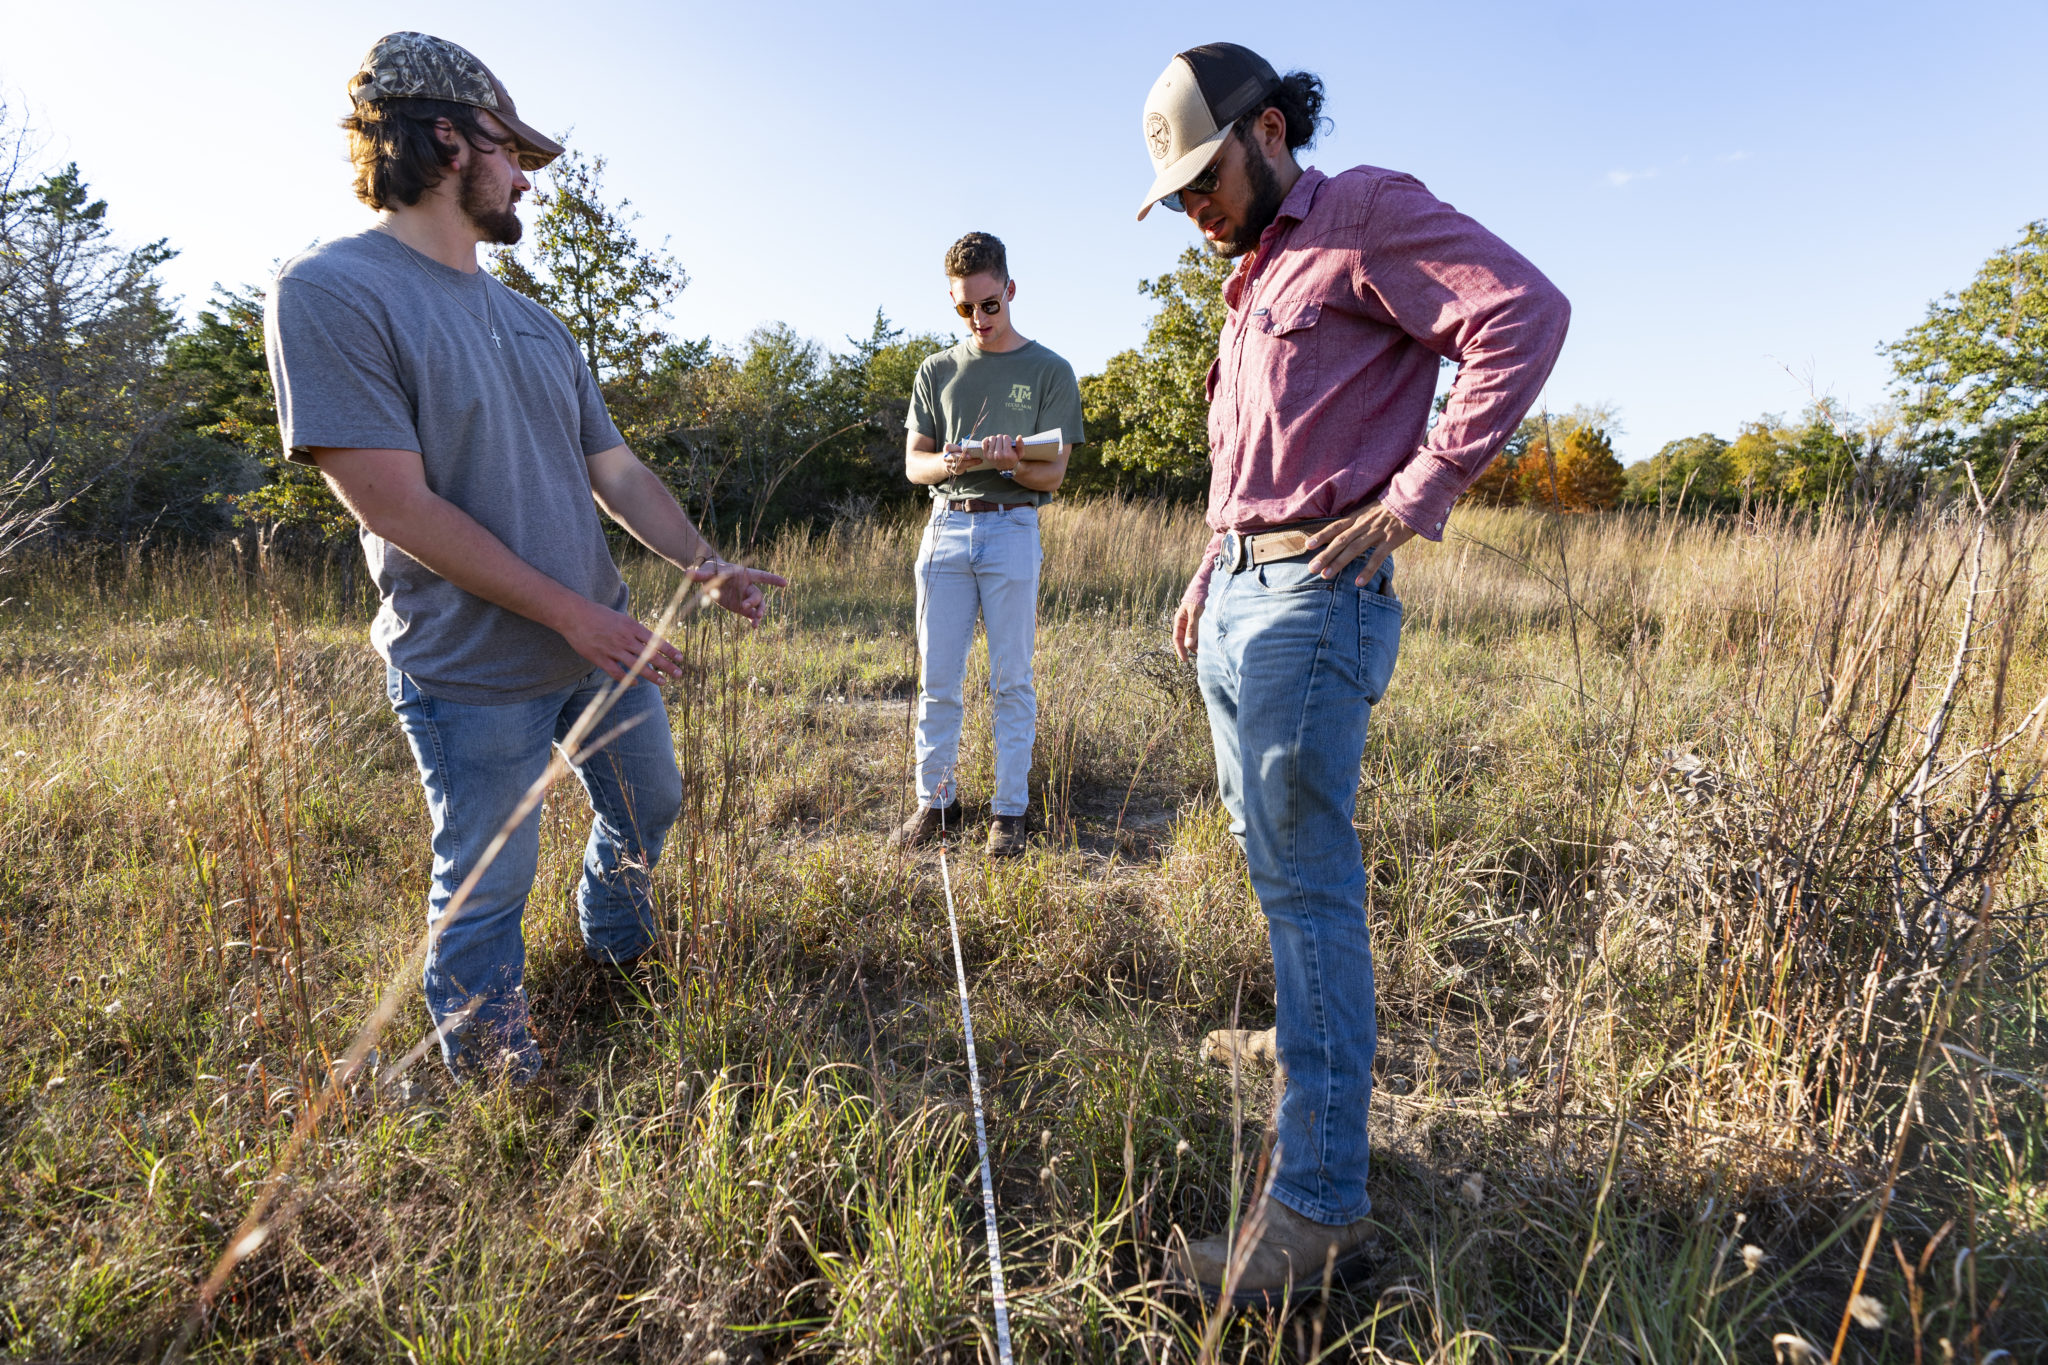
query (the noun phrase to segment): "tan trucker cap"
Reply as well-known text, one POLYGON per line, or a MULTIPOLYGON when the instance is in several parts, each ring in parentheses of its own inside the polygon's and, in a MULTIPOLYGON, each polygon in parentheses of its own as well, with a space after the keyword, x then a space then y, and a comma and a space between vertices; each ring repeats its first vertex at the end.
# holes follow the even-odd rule
POLYGON ((1200 175, 1217 154, 1234 121, 1259 105, 1281 82, 1273 67, 1257 54, 1237 44, 1213 42, 1177 54, 1153 86, 1145 104, 1143 130, 1156 175, 1136 217, 1143 221, 1153 205, 1200 175))
POLYGON ((347 85, 352 102, 358 103, 385 98, 427 98, 461 103, 488 110, 505 123, 519 145, 521 165, 527 170, 537 170, 562 154, 565 148, 521 120, 505 87, 483 63, 461 46, 426 33, 402 31, 384 35, 371 49, 347 85))

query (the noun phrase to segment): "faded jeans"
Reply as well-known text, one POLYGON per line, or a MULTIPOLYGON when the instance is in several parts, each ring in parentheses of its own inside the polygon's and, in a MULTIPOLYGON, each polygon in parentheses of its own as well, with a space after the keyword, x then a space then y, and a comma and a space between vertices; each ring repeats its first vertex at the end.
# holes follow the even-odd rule
MULTIPOLYGON (((408 675, 387 667, 388 696, 418 765, 431 817, 433 862, 427 922, 439 927, 454 896, 585 708, 596 700, 610 679, 595 670, 567 688, 534 700, 491 706, 452 702, 423 694, 408 675)), ((626 690, 592 737, 637 720, 576 769, 593 813, 578 892, 579 926, 587 955, 602 963, 628 962, 653 944, 656 924, 648 874, 681 807, 681 783, 661 692, 642 682, 626 690)), ((526 958, 521 921, 538 866, 540 809, 536 807, 515 826, 462 909, 434 939, 422 980, 448 1067, 462 1078, 504 1057, 515 1079, 531 1079, 541 1059, 530 1033, 523 977, 526 958), (471 1018, 452 1029, 446 1022, 477 996, 483 997, 471 1018)))
POLYGON ((1027 505, 976 513, 953 511, 938 501, 925 530, 916 562, 918 643, 923 672, 914 739, 919 804, 948 806, 959 797, 956 773, 962 723, 964 675, 978 613, 988 641, 995 758, 994 814, 1019 817, 1026 812, 1037 708, 1032 672, 1037 594, 1041 560, 1037 508, 1027 505))
POLYGON ((1275 968, 1277 1049, 1288 1079, 1278 1118, 1274 1196, 1294 1211, 1320 1223, 1343 1224, 1367 1215, 1368 1113, 1377 1040, 1372 959, 1364 906, 1366 878, 1354 817, 1369 716, 1391 679, 1399 647, 1402 606, 1390 595, 1392 560, 1366 590, 1353 585, 1361 560, 1326 581, 1310 572, 1307 556, 1231 571, 1220 555, 1199 625, 1198 672, 1212 730, 1221 793, 1267 922, 1275 968))

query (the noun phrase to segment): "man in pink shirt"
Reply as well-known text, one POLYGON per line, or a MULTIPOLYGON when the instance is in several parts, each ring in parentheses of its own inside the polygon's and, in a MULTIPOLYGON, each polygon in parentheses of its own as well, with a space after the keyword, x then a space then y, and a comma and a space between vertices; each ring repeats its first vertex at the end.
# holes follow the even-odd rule
MULTIPOLYGON (((1406 174, 1362 166, 1328 176, 1295 160, 1319 126, 1323 84, 1308 72, 1280 75, 1257 54, 1234 44, 1207 44, 1176 55, 1147 98, 1143 130, 1156 175, 1137 216, 1159 203, 1186 215, 1215 253, 1240 260, 1225 286, 1226 322, 1208 380, 1211 544, 1172 625, 1177 653, 1195 656, 1215 744, 1220 789, 1268 924, 1276 976, 1275 1049, 1287 1072, 1266 1219, 1230 1287, 1239 1303, 1277 1299, 1357 1260, 1367 1231, 1367 1120, 1377 1035, 1362 853, 1353 823, 1368 719, 1394 672, 1403 609, 1393 594, 1393 551, 1415 536, 1440 541, 1454 499, 1480 475, 1539 394, 1564 340, 1569 310, 1563 295, 1526 259, 1406 174), (1460 367, 1442 414, 1428 423, 1440 361, 1460 367)), ((1181 1279, 1213 1300, 1222 1290, 1233 1249, 1224 1236, 1191 1242, 1177 1261, 1181 1279)))

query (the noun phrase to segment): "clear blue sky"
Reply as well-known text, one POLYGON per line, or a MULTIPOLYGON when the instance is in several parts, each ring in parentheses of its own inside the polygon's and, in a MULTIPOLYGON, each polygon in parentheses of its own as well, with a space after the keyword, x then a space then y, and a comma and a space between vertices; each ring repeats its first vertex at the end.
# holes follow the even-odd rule
POLYGON ((781 3, 311 5, 0 0, 0 91, 45 134, 47 163, 76 159, 129 241, 167 237, 182 254, 166 273, 189 312, 215 283, 261 282, 276 259, 369 222, 351 196, 339 132, 346 77, 381 32, 420 27, 470 46, 503 77, 528 119, 610 159, 609 187, 635 201, 646 237, 667 242, 694 280, 671 312, 675 331, 734 343, 756 324, 779 319, 831 345, 866 329, 877 305, 912 329, 950 328, 939 259, 962 230, 989 229, 1009 243, 1021 326, 1088 371, 1141 338, 1149 309, 1134 284, 1167 267, 1193 234, 1171 215, 1132 221, 1149 173, 1138 118, 1146 90, 1176 49, 1225 38, 1325 77, 1336 128, 1307 159, 1329 171, 1365 162, 1410 171, 1534 259, 1573 299, 1574 329, 1545 401, 1617 404, 1624 458, 1641 458, 1669 439, 1804 405, 1810 385, 1860 409, 1884 400, 1890 371, 1877 351, 2048 208, 2048 144, 2038 92, 2048 10, 2039 0, 1945 4, 1355 3, 1125 5, 1044 0, 1032 5, 781 3))

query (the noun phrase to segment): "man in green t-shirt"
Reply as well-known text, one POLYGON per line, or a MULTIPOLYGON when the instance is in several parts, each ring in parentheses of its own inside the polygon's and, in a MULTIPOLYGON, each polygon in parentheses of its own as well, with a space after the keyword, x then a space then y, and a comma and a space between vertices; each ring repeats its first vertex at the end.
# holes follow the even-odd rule
POLYGON ((918 640, 922 669, 915 746, 919 808, 891 838, 899 845, 922 844, 954 824, 959 792, 956 776, 966 662, 978 614, 988 639, 995 753, 995 788, 986 849, 993 857, 1022 853, 1036 715, 1032 668, 1040 555, 1037 510, 1061 484, 1072 448, 1083 439, 1081 395, 1068 362, 1015 330, 1011 307, 1016 291, 1000 240, 977 231, 958 239, 944 259, 952 303, 971 331, 968 339, 926 360, 917 373, 909 412, 906 469, 911 482, 932 487, 933 507, 916 562, 918 640), (1064 438, 1052 458, 1024 458, 1015 439, 1058 428, 1064 438))

